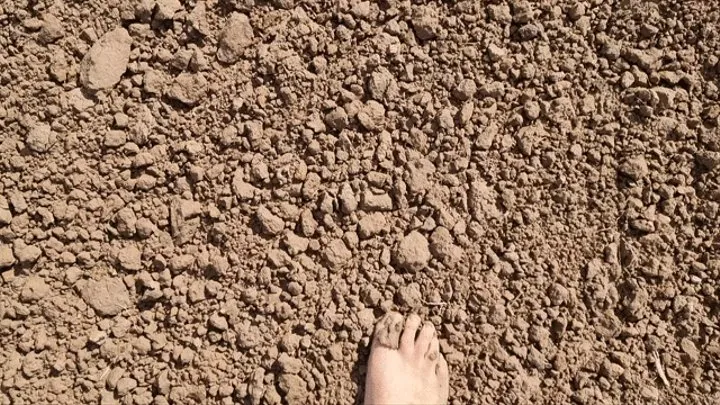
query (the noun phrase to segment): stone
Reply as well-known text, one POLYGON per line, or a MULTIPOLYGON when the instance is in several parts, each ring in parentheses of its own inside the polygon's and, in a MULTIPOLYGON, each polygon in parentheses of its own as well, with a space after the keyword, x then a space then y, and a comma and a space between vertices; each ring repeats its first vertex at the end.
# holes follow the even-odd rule
POLYGON ((649 174, 649 169, 646 161, 643 156, 636 156, 627 159, 621 164, 619 168, 619 172, 624 175, 635 181, 641 180, 649 174))
POLYGON ((477 90, 477 87, 473 79, 463 79, 457 86, 453 91, 453 96, 458 99, 462 101, 468 100, 474 96, 477 90))
POLYGON ((366 211, 391 211, 393 208, 393 204, 392 199, 389 194, 385 193, 377 194, 367 189, 362 196, 362 201, 361 208, 366 211))
POLYGON ((243 50, 252 44, 254 36, 253 29, 248 17, 244 14, 236 12, 232 14, 228 20, 227 24, 220 34, 217 53, 217 58, 220 62, 227 63, 234 63, 238 61, 242 55, 243 50))
POLYGON ((265 207, 261 206, 256 212, 255 217, 260 227, 263 234, 270 235, 278 235, 284 228, 285 224, 282 218, 278 217, 265 207))
POLYGON ((34 264, 38 260, 42 254, 42 250, 38 247, 33 245, 27 245, 23 242, 19 242, 14 244, 14 254, 20 265, 27 266, 34 264))
POLYGON ((123 269, 130 271, 138 271, 142 269, 141 252, 137 247, 133 246, 128 246, 123 248, 118 252, 117 257, 117 262, 119 266, 123 269))
POLYGON ((340 267, 348 262, 352 257, 352 253, 341 239, 335 239, 328 244, 324 250, 323 255, 324 259, 331 267, 336 268, 340 267))
POLYGON ((46 284, 43 278, 36 276, 30 276, 26 281, 21 291, 20 296, 21 301, 30 303, 38 301, 45 297, 50 291, 50 286, 46 284))
POLYGON ((218 330, 223 331, 228 329, 228 323, 226 318, 220 314, 214 313, 215 314, 211 315, 208 321, 209 326, 213 328, 218 330))
POLYGON ((5 269, 11 267, 16 261, 15 257, 12 250, 11 246, 6 244, 0 244, 0 269, 5 269))
POLYGON ((179 0, 156 0, 156 10, 153 18, 157 21, 171 20, 177 11, 181 10, 183 7, 179 0))
POLYGON ((121 279, 116 277, 106 277, 99 280, 95 280, 79 281, 76 285, 79 292, 85 303, 94 309, 99 316, 115 316, 131 305, 130 295, 125 285, 121 279))
POLYGON ((285 401, 290 405, 296 405, 305 404, 308 396, 307 384, 300 376, 285 373, 280 375, 278 382, 278 387, 285 395, 285 401))
POLYGON ((427 265, 431 257, 428 241, 424 235, 416 231, 413 231, 406 235, 396 248, 394 258, 398 267, 407 271, 414 272, 421 270, 427 265))
POLYGON ((198 73, 194 74, 190 73, 182 73, 176 77, 166 95, 170 98, 188 106, 195 106, 206 96, 208 88, 208 83, 203 74, 198 73))
POLYGON ((26 145, 31 151, 39 153, 47 152, 56 140, 56 135, 47 124, 42 124, 34 127, 29 131, 25 141, 26 145))
POLYGON ((38 41, 44 44, 48 44, 56 41, 64 36, 64 30, 61 21, 56 17, 50 14, 45 14, 43 17, 42 26, 40 31, 38 35, 38 41))
POLYGON ((366 239, 378 234, 379 234, 385 230, 387 226, 387 222, 384 214, 377 212, 366 216, 361 219, 358 224, 358 234, 361 238, 366 239))
POLYGON ((357 114, 357 118, 360 123, 365 129, 373 131, 378 131, 383 128, 385 119, 385 106, 374 100, 369 100, 357 114))
POLYGON ((84 56, 79 68, 80 74, 80 82, 84 88, 95 91, 112 88, 118 83, 126 70, 130 55, 132 40, 127 30, 123 28, 116 28, 102 36, 90 49, 84 56))

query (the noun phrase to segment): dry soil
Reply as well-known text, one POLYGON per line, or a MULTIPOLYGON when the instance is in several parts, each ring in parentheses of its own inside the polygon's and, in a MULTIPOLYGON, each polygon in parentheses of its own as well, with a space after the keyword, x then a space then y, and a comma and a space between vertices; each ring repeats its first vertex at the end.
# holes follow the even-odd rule
POLYGON ((436 1, 170 0, 4 0, 0 12, 0 404, 352 404, 359 397, 374 319, 389 310, 416 311, 437 325, 452 375, 451 404, 716 404, 720 402, 720 129, 720 6, 716 1, 548 0, 436 1))

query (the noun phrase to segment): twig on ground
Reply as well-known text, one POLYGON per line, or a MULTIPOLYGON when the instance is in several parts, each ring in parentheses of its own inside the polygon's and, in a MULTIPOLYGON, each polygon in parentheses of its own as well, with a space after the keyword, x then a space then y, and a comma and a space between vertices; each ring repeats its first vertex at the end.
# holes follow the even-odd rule
POLYGON ((655 369, 661 380, 666 387, 670 387, 670 384, 665 373, 664 368, 661 362, 659 355, 657 351, 653 351, 652 357, 653 357, 655 369))

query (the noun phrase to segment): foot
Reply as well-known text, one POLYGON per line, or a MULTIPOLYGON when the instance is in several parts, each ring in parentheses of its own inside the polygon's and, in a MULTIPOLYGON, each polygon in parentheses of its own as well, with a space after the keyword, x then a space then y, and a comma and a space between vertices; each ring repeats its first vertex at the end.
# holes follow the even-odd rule
POLYGON ((409 315, 403 324, 403 318, 399 313, 389 312, 376 324, 370 356, 368 362, 364 401, 364 405, 410 405, 429 404, 438 405, 447 403, 449 392, 449 376, 447 363, 439 350, 439 344, 434 326, 429 322, 421 326, 421 318, 415 314, 409 315))

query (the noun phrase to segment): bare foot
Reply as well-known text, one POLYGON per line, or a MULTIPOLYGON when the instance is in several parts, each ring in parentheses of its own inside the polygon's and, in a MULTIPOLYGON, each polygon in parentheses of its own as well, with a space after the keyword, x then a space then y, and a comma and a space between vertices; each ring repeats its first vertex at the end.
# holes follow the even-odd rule
POLYGON ((447 362, 439 351, 439 345, 434 326, 427 322, 420 330, 421 320, 417 314, 411 314, 405 321, 403 330, 403 316, 391 311, 376 324, 370 357, 368 362, 367 375, 365 387, 364 405, 410 405, 429 404, 438 405, 447 403, 449 392, 449 378, 447 362))

